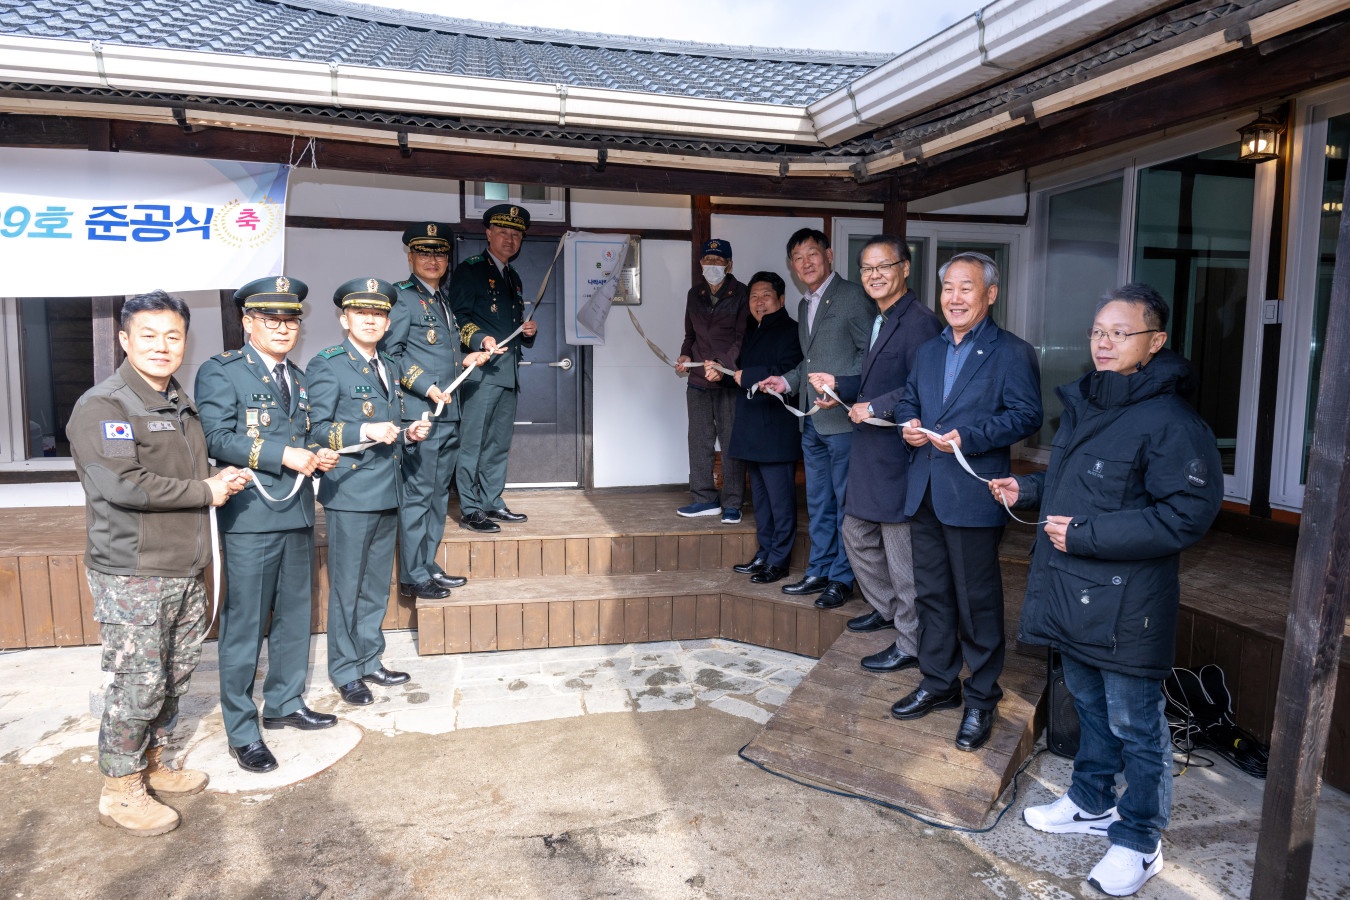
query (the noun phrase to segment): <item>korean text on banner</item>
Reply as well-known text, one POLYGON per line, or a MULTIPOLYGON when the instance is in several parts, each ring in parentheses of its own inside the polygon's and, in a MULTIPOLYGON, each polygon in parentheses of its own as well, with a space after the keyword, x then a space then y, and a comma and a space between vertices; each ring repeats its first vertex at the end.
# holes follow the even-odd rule
POLYGON ((565 339, 569 345, 603 345, 605 324, 630 244, 630 236, 622 234, 596 234, 584 232, 571 232, 565 238, 565 339))
POLYGON ((157 288, 176 292, 232 288, 258 277, 282 273, 288 166, 191 159, 146 154, 0 148, 0 296, 93 296, 134 294, 157 288))

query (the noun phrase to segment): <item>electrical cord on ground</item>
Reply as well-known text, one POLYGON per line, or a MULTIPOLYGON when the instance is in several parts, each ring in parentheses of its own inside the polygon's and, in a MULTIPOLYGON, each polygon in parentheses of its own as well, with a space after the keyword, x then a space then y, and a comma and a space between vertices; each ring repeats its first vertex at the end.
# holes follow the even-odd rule
POLYGON ((912 811, 886 801, 860 794, 829 788, 799 779, 787 774, 776 771, 745 755, 744 751, 750 745, 748 743, 737 751, 740 758, 767 773, 811 789, 835 796, 867 802, 904 815, 930 827, 938 829, 971 834, 983 834, 993 830, 1012 806, 1016 803, 1020 777, 1033 760, 1045 752, 1047 748, 1041 748, 1026 759, 1013 776, 1009 801, 990 825, 984 828, 975 829, 941 823, 926 818, 912 811))

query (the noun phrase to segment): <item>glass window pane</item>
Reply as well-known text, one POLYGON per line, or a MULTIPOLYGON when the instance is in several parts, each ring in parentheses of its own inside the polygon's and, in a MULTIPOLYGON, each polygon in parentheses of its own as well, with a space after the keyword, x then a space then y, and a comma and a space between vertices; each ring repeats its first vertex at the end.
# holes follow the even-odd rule
POLYGON ((1057 387, 1074 381, 1092 368, 1087 336, 1099 296, 1117 286, 1119 271, 1121 213, 1124 185, 1123 177, 1119 177, 1052 195, 1048 200, 1045 261, 1045 295, 1043 299, 1040 348, 1042 396, 1045 418, 1041 431, 1027 443, 1048 450, 1059 424, 1062 406, 1055 392, 1057 387))
POLYGON ((1313 329, 1309 360, 1309 373, 1300 482, 1306 483, 1308 462, 1313 433, 1316 403, 1318 394, 1338 235, 1343 209, 1345 182, 1347 171, 1347 158, 1350 154, 1350 113, 1329 119, 1321 207, 1313 329))
POLYGON ((547 191, 547 187, 543 185, 521 185, 519 188, 519 196, 521 201, 525 203, 536 202, 544 202, 548 200, 547 191))
POLYGON ((509 185, 504 183, 483 182, 481 186, 484 200, 496 202, 507 202, 509 199, 509 185))
POLYGON ((25 457, 70 457, 70 449, 65 429, 75 403, 84 392, 93 386, 93 354, 92 301, 87 298, 24 298, 19 300, 21 334, 22 378, 28 434, 25 457))
POLYGON ((1238 143, 1165 163, 1139 171, 1133 280, 1145 282, 1156 288, 1170 304, 1169 346, 1191 360, 1200 384, 1191 401, 1216 434, 1226 474, 1235 472, 1244 348, 1255 167, 1237 160, 1238 143))

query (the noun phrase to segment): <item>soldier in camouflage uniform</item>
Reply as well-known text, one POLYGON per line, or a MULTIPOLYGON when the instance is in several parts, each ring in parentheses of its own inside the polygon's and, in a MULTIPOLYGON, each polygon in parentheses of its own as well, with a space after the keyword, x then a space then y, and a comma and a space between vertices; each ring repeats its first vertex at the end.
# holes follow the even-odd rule
POLYGON ((212 477, 196 407, 173 376, 182 363, 189 319, 186 303, 161 291, 132 297, 122 308, 119 339, 127 357, 115 374, 83 394, 67 426, 77 471, 85 491, 88 535, 85 563, 103 647, 102 668, 114 676, 107 689, 99 737, 99 766, 106 779, 99 803, 100 822, 144 836, 166 833, 179 825, 179 813, 150 796, 197 794, 207 786, 206 774, 164 766, 162 754, 177 717, 178 703, 199 660, 206 624, 203 570, 211 555, 208 511, 247 485, 250 475, 228 467, 212 477))

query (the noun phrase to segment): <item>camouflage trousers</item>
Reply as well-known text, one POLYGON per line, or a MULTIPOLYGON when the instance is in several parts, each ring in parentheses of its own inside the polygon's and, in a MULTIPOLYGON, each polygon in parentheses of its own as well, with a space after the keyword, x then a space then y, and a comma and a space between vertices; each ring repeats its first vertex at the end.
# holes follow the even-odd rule
POLYGON ((105 775, 119 777, 145 769, 145 749, 166 744, 177 718, 179 699, 188 689, 189 680, 200 659, 205 629, 206 592, 203 577, 151 577, 110 575, 88 570, 87 577, 94 601, 94 617, 100 624, 103 670, 114 676, 106 691, 104 711, 99 734, 99 768, 105 775))

